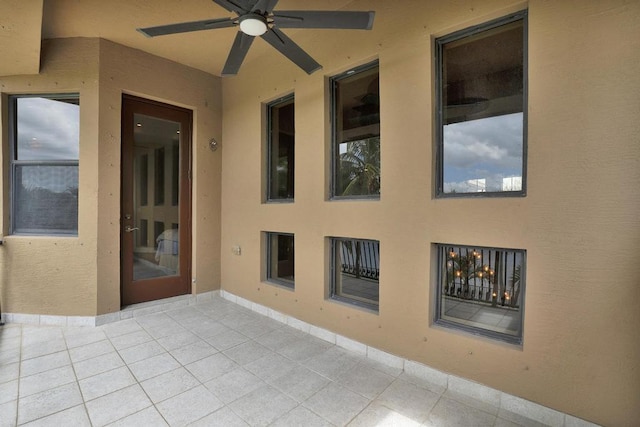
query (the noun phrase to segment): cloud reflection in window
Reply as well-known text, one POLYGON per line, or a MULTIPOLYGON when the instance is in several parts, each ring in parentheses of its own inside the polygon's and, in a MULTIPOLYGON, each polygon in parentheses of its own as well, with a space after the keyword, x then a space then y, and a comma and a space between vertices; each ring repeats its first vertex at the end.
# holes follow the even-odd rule
POLYGON ((57 99, 34 97, 17 98, 17 149, 16 156, 17 160, 79 160, 79 103, 77 98, 69 99, 57 99))

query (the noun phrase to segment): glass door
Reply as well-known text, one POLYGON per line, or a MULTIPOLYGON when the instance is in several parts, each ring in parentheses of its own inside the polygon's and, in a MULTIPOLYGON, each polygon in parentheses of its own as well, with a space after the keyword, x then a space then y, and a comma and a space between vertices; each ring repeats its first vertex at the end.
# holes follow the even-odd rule
POLYGON ((190 221, 190 147, 191 111, 128 96, 123 96, 122 149, 122 214, 121 219, 122 267, 122 303, 125 305, 189 293, 190 289, 190 248, 191 244, 190 221))

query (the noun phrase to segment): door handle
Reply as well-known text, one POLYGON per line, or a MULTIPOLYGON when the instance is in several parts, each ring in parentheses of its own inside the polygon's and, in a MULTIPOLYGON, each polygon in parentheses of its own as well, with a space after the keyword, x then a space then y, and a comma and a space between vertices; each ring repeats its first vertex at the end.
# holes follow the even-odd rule
POLYGON ((125 227, 124 231, 127 232, 132 232, 139 229, 140 228, 136 227, 133 228, 129 226, 125 226, 125 227))

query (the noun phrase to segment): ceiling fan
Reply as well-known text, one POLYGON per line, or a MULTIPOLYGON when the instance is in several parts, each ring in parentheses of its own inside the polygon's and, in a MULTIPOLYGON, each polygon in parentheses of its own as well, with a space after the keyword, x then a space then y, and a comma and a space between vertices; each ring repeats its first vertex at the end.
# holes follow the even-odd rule
POLYGON ((371 11, 313 11, 299 10, 273 11, 279 0, 211 0, 215 3, 238 16, 233 18, 212 19, 142 28, 136 29, 147 37, 238 26, 240 27, 222 71, 222 76, 236 75, 255 37, 259 36, 310 75, 322 67, 298 45, 283 33, 279 28, 347 29, 359 29, 368 30, 372 28, 375 13, 371 11))

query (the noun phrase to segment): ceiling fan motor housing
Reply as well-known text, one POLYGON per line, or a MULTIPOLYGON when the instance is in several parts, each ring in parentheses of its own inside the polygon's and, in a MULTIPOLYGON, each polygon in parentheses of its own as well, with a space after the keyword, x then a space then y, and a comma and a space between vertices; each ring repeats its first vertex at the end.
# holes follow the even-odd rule
POLYGON ((239 17, 239 23, 241 31, 246 34, 252 36, 261 36, 268 30, 267 21, 264 16, 257 13, 249 13, 239 17))

